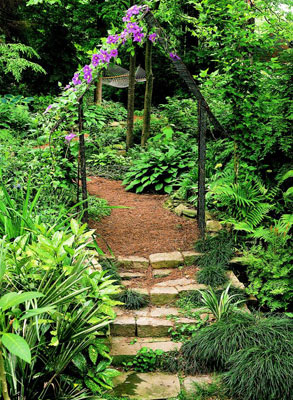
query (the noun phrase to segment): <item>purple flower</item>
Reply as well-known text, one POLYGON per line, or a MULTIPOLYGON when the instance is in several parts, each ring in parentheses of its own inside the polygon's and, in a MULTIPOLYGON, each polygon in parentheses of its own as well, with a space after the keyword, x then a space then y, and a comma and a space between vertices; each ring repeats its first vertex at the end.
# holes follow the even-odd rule
POLYGON ((14 190, 15 189, 21 189, 22 185, 21 187, 21 184, 17 183, 19 184, 13 185, 14 190))
POLYGON ((75 73, 73 78, 72 81, 74 85, 78 85, 81 84, 81 80, 79 78, 79 73, 75 73))
POLYGON ((129 34, 128 35, 128 30, 126 29, 120 34, 120 38, 123 45, 125 43, 127 39, 129 34))
POLYGON ((155 42, 157 38, 157 34, 155 33, 151 33, 153 34, 150 34, 148 38, 149 38, 149 39, 153 44, 155 42))
POLYGON ((65 142, 66 140, 69 144, 71 140, 75 137, 76 137, 76 134, 72 133, 70 134, 65 136, 65 142))
POLYGON ((111 54, 109 53, 105 50, 101 50, 100 59, 103 63, 109 63, 111 58, 111 54))
POLYGON ((177 54, 170 52, 169 55, 171 59, 176 60, 181 60, 181 59, 177 54))
POLYGON ((67 90, 71 88, 70 84, 69 84, 65 86, 64 89, 65 90, 67 90))
POLYGON ((135 5, 133 6, 127 10, 126 15, 127 16, 123 17, 123 21, 125 22, 129 22, 130 21, 132 16, 137 15, 139 14, 141 9, 142 9, 142 6, 139 6, 135 5))
POLYGON ((115 34, 116 35, 109 35, 107 39, 107 43, 109 44, 113 44, 117 43, 119 39, 119 35, 115 34))
POLYGON ((141 32, 141 28, 135 23, 128 23, 127 25, 127 29, 129 33, 133 33, 133 34, 141 32))
POLYGON ((83 72, 85 73, 90 72, 91 74, 92 70, 89 65, 85 65, 83 68, 83 72))
POLYGON ((116 49, 112 49, 110 52, 110 56, 116 58, 118 55, 118 50, 116 49))
POLYGON ((46 109, 43 114, 45 114, 53 107, 52 103, 51 105, 49 105, 46 109))
POLYGON ((84 78, 88 84, 89 83, 92 81, 92 76, 91 72, 88 72, 84 74, 84 78))
POLYGON ((141 42, 144 37, 144 33, 140 32, 139 32, 135 34, 134 35, 133 41, 136 42, 141 42))
POLYGON ((94 67, 98 66, 99 63, 101 59, 99 54, 94 54, 92 57, 92 63, 94 67))

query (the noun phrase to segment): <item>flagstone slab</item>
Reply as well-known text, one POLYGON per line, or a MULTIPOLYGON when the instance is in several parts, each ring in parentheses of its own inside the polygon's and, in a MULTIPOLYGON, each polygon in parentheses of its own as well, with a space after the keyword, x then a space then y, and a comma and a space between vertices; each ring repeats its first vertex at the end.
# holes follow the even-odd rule
POLYGON ((161 337, 168 336, 169 334, 169 330, 173 325, 173 323, 169 320, 156 318, 146 317, 139 317, 136 322, 137 326, 137 336, 140 337, 161 337))
POLYGON ((130 316, 120 315, 122 316, 118 316, 110 326, 111 335, 114 336, 135 336, 136 330, 136 325, 134 316, 130 316))
POLYGON ((182 256, 180 252, 178 251, 174 251, 176 252, 162 253, 157 253, 150 255, 149 259, 151 264, 152 268, 156 269, 165 268, 175 268, 181 265, 183 265, 184 261, 182 256))
POLYGON ((151 304, 156 305, 161 305, 170 304, 175 301, 178 296, 178 290, 174 287, 153 287, 150 291, 150 296, 151 304))
POLYGON ((174 269, 153 269, 153 277, 156 278, 160 278, 165 277, 171 274, 173 270, 174 269))
POLYGON ((176 286, 177 291, 180 293, 184 292, 188 292, 196 290, 200 290, 207 289, 207 286, 203 284, 194 283, 194 284, 187 285, 183 286, 176 286))
POLYGON ((149 260, 143 257, 131 256, 126 257, 118 256, 117 260, 120 268, 126 268, 143 269, 147 269, 149 265, 149 260))
POLYGON ((145 276, 145 274, 137 271, 133 271, 135 272, 119 272, 119 274, 123 280, 128 280, 132 279, 141 278, 145 276))
POLYGON ((112 357, 126 355, 132 356, 136 354, 141 348, 145 347, 150 348, 154 350, 162 350, 166 352, 177 350, 181 349, 182 343, 175 342, 171 341, 169 337, 156 337, 158 338, 146 337, 143 338, 139 337, 121 337, 116 336, 111 338, 110 347, 110 354, 112 357))
POLYGON ((162 282, 155 284, 155 287, 174 287, 179 285, 181 286, 186 285, 190 285, 195 283, 195 279, 181 278, 180 279, 172 280, 170 280, 162 282))
POLYGON ((118 397, 125 397, 137 400, 159 400, 171 398, 176 398, 180 391, 180 383, 177 375, 156 372, 152 373, 144 373, 126 372, 113 379, 114 387, 113 394, 118 397))
POLYGON ((185 265, 189 266, 193 265, 197 265, 196 264, 198 260, 203 254, 198 252, 192 251, 183 251, 182 254, 184 261, 185 265))
POLYGON ((184 379, 182 385, 183 389, 188 393, 190 394, 195 391, 195 383, 200 384, 211 384, 213 380, 212 375, 198 375, 194 376, 189 376, 185 378, 184 379))

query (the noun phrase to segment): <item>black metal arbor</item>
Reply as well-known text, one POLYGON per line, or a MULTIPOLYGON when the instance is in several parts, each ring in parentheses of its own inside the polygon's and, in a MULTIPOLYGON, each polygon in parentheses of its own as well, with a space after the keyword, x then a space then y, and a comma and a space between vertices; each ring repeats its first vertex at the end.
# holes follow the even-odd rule
MULTIPOLYGON (((178 74, 186 84, 191 93, 197 101, 198 105, 198 188, 197 217, 199 230, 202 237, 205 235, 205 183, 206 145, 207 119, 208 118, 217 131, 225 133, 225 131, 209 107, 205 99, 195 81, 185 65, 179 57, 171 57, 172 62, 178 74)), ((78 98, 79 122, 79 143, 80 157, 78 167, 77 187, 79 192, 79 186, 81 181, 82 194, 84 213, 84 219, 86 222, 88 218, 87 209, 87 196, 85 146, 85 142, 83 130, 83 113, 82 104, 84 95, 91 84, 89 84, 85 92, 78 98)), ((171 51, 169 41, 159 23, 147 6, 142 17, 145 20, 149 30, 155 30, 157 37, 157 41, 168 55, 171 51)), ((52 128, 51 133, 59 127, 60 123, 65 119, 62 119, 52 128)), ((126 73, 123 78, 127 75, 126 73)))

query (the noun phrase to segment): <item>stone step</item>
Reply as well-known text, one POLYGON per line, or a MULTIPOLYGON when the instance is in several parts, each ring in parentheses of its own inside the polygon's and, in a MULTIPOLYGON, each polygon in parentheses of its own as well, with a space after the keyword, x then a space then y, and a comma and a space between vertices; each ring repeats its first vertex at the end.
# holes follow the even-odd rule
POLYGON ((171 328, 180 323, 189 323, 191 324, 197 321, 193 319, 184 318, 184 316, 180 315, 176 308, 160 307, 149 307, 139 310, 125 310, 121 308, 116 308, 115 310, 117 317, 111 325, 111 335, 114 336, 135 337, 144 338, 151 337, 155 338, 168 336, 171 328))
POLYGON ((113 379, 114 389, 110 394, 114 395, 114 396, 138 400, 158 400, 176 398, 180 391, 180 384, 178 376, 174 374, 169 374, 160 372, 140 373, 129 371, 121 373, 118 377, 113 379))
POLYGON ((175 351, 180 349, 183 343, 176 343, 169 340, 171 339, 167 337, 155 338, 149 338, 127 337, 120 337, 116 336, 111 338, 109 346, 110 346, 110 354, 113 359, 113 365, 117 366, 121 365, 125 362, 131 361, 134 358, 138 351, 145 347, 149 348, 153 350, 162 350, 165 352, 175 351))

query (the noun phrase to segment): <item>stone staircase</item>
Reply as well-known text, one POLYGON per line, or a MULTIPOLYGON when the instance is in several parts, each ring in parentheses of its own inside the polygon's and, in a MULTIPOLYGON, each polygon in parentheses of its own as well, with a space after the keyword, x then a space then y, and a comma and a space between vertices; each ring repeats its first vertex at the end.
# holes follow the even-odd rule
MULTIPOLYGON (((198 284, 195 279, 196 261, 201 254, 193 251, 183 252, 161 253, 150 255, 148 259, 141 257, 118 257, 119 273, 122 279, 121 285, 145 295, 149 297, 149 306, 139 310, 126 310, 120 306, 116 308, 117 317, 111 326, 110 348, 114 366, 121 367, 126 362, 132 360, 141 348, 146 347, 155 350, 159 349, 167 352, 180 349, 182 343, 171 341, 170 332, 177 324, 193 324, 199 321, 181 314, 175 303, 182 292, 187 292, 206 288, 206 285, 198 284)), ((211 382, 211 376, 203 375, 192 377, 185 377, 181 379, 175 374, 153 373, 137 373, 133 371, 123 372, 115 381, 114 395, 139 400, 150 400, 175 399, 182 388, 186 390, 192 386, 192 382, 211 382)), ((244 285, 239 281, 232 271, 227 271, 228 276, 233 286, 244 289, 244 285)), ((209 314, 201 314, 199 318, 204 318, 209 314)))

